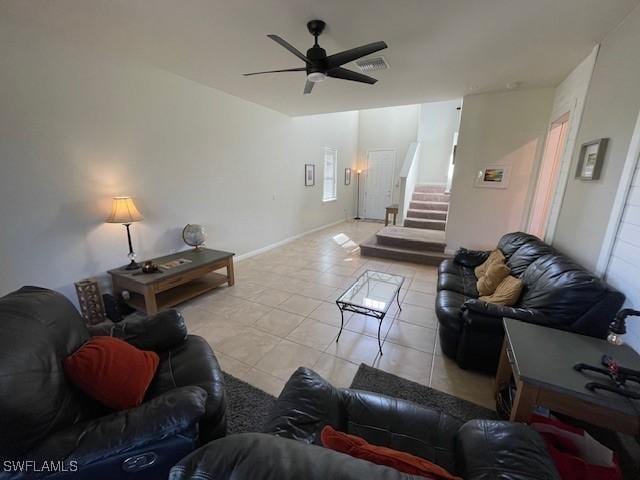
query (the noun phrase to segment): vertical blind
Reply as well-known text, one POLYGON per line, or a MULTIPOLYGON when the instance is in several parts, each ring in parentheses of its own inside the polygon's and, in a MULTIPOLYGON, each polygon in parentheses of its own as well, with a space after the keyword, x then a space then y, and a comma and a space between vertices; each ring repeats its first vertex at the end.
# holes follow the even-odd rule
MULTIPOLYGON (((626 307, 640 309, 640 165, 637 165, 630 189, 626 200, 620 224, 617 233, 606 273, 606 281, 626 295, 626 307)), ((627 325, 627 334, 625 341, 640 353, 640 326, 637 320, 631 320, 627 325)))
POLYGON ((332 148, 327 147, 324 152, 323 191, 323 201, 328 201, 335 200, 337 196, 337 150, 332 148))

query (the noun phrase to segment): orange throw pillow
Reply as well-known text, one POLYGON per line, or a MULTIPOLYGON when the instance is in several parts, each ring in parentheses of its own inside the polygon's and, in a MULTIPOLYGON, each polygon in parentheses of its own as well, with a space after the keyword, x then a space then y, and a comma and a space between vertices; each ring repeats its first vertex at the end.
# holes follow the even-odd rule
POLYGON ((328 425, 323 428, 321 435, 321 441, 324 447, 364 460, 377 464, 390 467, 404 473, 421 476, 433 480, 463 480, 459 477, 453 476, 443 468, 422 458, 403 452, 380 446, 370 444, 360 437, 339 432, 328 425))
POLYGON ((106 336, 97 336, 92 338, 75 352, 63 360, 64 371, 71 381, 75 385, 88 395, 108 407, 118 410, 124 410, 139 406, 142 402, 147 389, 153 378, 159 363, 159 356, 154 352, 140 350, 122 340, 106 336))

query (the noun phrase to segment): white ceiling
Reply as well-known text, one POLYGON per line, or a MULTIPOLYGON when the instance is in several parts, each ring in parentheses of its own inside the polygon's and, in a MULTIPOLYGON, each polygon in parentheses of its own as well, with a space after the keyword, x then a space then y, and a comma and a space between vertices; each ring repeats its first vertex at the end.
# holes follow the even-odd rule
POLYGON ((38 29, 65 39, 122 54, 234 95, 292 115, 340 111, 450 99, 470 93, 501 90, 509 83, 521 81, 524 87, 555 86, 638 4, 638 0, 211 0, 0 0, 0 21, 38 29), (329 26, 319 40, 328 54, 378 40, 385 40, 390 47, 382 52, 391 69, 371 74, 380 81, 372 86, 331 79, 317 85, 311 95, 302 95, 305 72, 243 77, 243 72, 302 66, 302 62, 264 35, 276 33, 304 52, 314 41, 307 31, 306 21, 316 18, 325 20, 329 26))

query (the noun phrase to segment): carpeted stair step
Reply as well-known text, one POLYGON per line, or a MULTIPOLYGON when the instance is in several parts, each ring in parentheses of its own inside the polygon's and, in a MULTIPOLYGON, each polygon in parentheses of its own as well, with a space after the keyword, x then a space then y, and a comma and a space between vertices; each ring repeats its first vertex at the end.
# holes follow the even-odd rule
POLYGON ((412 200, 416 201, 437 202, 449 202, 450 198, 450 194, 428 193, 423 193, 413 192, 412 200))
POLYGON ((447 211, 435 210, 408 209, 406 216, 408 218, 417 218, 437 220, 447 220, 447 211))
POLYGON ((433 230, 439 230, 444 231, 446 226, 446 221, 442 220, 431 220, 415 218, 405 218, 404 225, 406 227, 426 229, 433 230))
POLYGON ((444 252, 446 244, 444 232, 438 231, 392 226, 388 226, 376 233, 377 244, 383 246, 400 248, 416 250, 426 252, 444 252))
POLYGON ((445 193, 446 186, 444 185, 416 185, 414 191, 416 193, 445 193))
POLYGON ((438 202, 416 201, 411 201, 410 204, 409 209, 414 210, 431 210, 448 211, 449 203, 447 202, 438 202))
POLYGON ((424 251, 419 251, 411 249, 387 246, 378 244, 376 235, 360 245, 360 251, 362 256, 366 256, 396 260, 438 266, 444 259, 452 257, 442 252, 424 251))

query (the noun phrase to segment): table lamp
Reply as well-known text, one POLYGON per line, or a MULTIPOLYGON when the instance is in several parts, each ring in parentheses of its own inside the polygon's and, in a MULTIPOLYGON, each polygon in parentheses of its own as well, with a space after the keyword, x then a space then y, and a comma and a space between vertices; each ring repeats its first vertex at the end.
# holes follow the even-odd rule
POLYGON ((118 223, 122 224, 126 227, 129 248, 129 252, 128 256, 131 262, 124 268, 127 270, 131 270, 139 268, 139 264, 135 260, 135 254, 133 250, 130 231, 131 223, 139 221, 143 219, 143 217, 129 196, 120 196, 116 197, 113 197, 111 213, 105 221, 108 223, 118 223))

